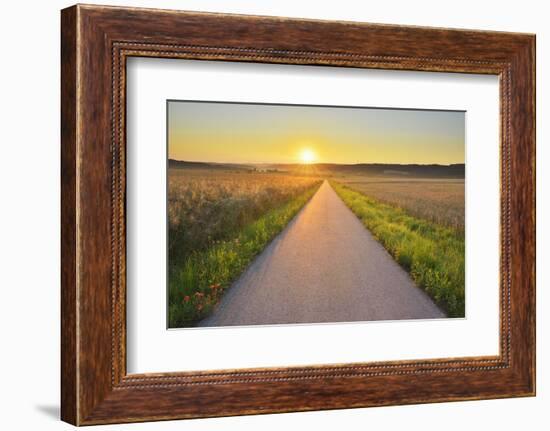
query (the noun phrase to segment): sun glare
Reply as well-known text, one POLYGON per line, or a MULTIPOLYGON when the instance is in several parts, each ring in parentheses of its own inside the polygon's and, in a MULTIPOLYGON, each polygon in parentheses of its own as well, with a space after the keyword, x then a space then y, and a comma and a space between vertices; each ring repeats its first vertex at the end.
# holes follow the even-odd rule
POLYGON ((314 162, 316 160, 316 156, 314 152, 310 149, 303 149, 300 154, 300 158, 303 164, 310 164, 314 162))

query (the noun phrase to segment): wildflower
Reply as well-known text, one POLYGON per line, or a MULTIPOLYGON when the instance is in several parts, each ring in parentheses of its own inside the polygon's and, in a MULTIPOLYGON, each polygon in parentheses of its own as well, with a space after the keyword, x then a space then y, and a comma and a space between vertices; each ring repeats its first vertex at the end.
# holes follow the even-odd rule
POLYGON ((196 305, 196 307, 197 311, 201 311, 203 307, 203 304, 200 304, 200 303, 196 305))
POLYGON ((186 303, 190 301, 190 299, 189 295, 185 295, 183 298, 183 301, 186 303))
POLYGON ((200 298, 202 298, 204 295, 204 293, 200 292, 196 292, 195 295, 195 297, 200 298))

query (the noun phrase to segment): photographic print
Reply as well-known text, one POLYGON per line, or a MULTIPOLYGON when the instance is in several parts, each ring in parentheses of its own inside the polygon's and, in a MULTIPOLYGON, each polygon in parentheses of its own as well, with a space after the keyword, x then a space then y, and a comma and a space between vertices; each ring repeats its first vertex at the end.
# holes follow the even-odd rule
POLYGON ((167 105, 168 174, 167 181, 168 255, 167 274, 168 328, 179 328, 457 318, 465 318, 465 112, 455 111, 168 100, 167 105))

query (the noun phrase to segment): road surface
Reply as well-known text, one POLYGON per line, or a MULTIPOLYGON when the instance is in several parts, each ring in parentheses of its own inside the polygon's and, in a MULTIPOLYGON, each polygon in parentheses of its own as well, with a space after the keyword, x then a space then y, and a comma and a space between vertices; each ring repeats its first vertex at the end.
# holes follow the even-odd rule
POLYGON ((423 291, 416 286, 406 271, 401 268, 339 197, 326 180, 313 197, 281 233, 274 239, 241 276, 226 292, 214 313, 200 322, 199 326, 216 326, 360 321, 431 318, 442 318, 446 316, 423 291))

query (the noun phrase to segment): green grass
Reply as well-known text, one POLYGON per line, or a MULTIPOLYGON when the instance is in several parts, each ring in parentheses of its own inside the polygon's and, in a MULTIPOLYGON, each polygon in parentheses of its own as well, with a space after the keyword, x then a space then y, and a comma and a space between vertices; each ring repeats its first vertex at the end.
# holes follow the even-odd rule
POLYGON ((408 271, 418 286, 425 290, 450 317, 465 317, 465 244, 463 232, 412 216, 399 207, 386 204, 365 195, 335 181, 331 181, 332 187, 348 206, 401 266, 408 271))
POLYGON ((192 253, 182 262, 181 266, 170 267, 169 280, 169 327, 193 326, 197 322, 208 315, 219 301, 224 292, 231 284, 248 266, 252 261, 288 223, 309 200, 320 186, 321 182, 317 182, 302 193, 277 208, 271 210, 238 231, 233 237, 213 243, 208 249, 192 253))

